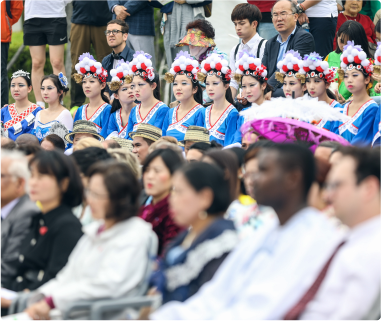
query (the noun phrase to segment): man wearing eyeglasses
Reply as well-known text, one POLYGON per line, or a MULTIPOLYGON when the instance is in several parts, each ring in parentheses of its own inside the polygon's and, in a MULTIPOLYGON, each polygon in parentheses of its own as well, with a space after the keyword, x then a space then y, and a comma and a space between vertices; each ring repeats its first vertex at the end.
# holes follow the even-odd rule
POLYGON ((277 63, 282 59, 285 52, 292 49, 299 52, 302 57, 316 50, 313 36, 308 32, 296 25, 298 19, 297 6, 292 0, 278 0, 274 5, 272 9, 272 20, 278 35, 267 41, 262 62, 267 67, 269 80, 268 83, 273 87, 274 91, 267 94, 267 100, 271 97, 285 97, 282 88, 283 84, 279 82, 275 79, 275 73, 277 70, 277 63))
MULTIPOLYGON (((110 69, 115 69, 118 64, 122 59, 126 62, 130 62, 133 58, 135 51, 127 46, 126 41, 128 37, 129 27, 125 21, 116 19, 108 22, 107 27, 105 32, 105 36, 107 40, 108 46, 113 50, 111 54, 107 55, 102 61, 102 67, 107 70, 108 74, 107 82, 111 81, 110 69)), ((111 94, 110 89, 109 92, 111 94)))

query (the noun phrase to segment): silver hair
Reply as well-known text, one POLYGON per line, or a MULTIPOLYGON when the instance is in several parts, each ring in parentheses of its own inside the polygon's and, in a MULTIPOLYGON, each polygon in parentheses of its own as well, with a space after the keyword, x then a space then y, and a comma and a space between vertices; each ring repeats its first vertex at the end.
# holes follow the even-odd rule
POLYGON ((28 166, 28 161, 25 155, 22 153, 18 151, 10 151, 2 149, 1 154, 1 160, 9 159, 12 161, 8 169, 9 174, 14 178, 12 179, 20 178, 24 180, 25 182, 25 186, 26 192, 28 189, 28 181, 30 177, 30 172, 28 166))
POLYGON ((293 14, 297 13, 297 4, 292 0, 277 0, 274 4, 272 8, 271 9, 271 14, 272 14, 274 6, 279 2, 282 1, 287 1, 291 3, 291 10, 293 14))

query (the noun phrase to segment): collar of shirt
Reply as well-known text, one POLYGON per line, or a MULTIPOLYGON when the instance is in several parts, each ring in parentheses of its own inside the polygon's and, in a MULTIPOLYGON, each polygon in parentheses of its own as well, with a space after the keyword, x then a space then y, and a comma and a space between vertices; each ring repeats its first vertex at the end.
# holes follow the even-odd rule
POLYGON ((378 215, 374 217, 367 220, 363 222, 351 229, 348 237, 347 241, 352 241, 352 240, 364 237, 364 235, 373 235, 375 232, 377 235, 377 231, 380 229, 381 225, 381 216, 379 215, 378 215))
POLYGON ((285 42, 282 42, 282 39, 280 34, 278 34, 277 39, 277 40, 280 44, 281 46, 288 43, 289 40, 291 36, 292 35, 294 34, 296 30, 296 25, 292 33, 290 34, 285 42))
POLYGON ((245 49, 250 52, 254 47, 256 45, 258 45, 262 38, 260 37, 258 33, 256 33, 246 44, 242 43, 241 43, 239 48, 241 52, 241 50, 245 49))
POLYGON ((5 219, 9 214, 18 202, 19 200, 19 198, 17 198, 15 199, 3 207, 1 209, 1 215, 2 219, 5 219))

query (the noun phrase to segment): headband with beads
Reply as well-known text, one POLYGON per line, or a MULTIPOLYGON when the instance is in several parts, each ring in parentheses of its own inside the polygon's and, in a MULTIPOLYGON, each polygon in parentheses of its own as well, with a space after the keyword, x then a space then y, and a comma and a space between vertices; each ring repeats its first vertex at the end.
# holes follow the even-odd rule
POLYGON ((305 55, 303 61, 300 62, 300 67, 299 73, 306 76, 306 78, 314 78, 316 77, 322 79, 328 83, 334 82, 335 75, 335 71, 329 67, 328 62, 322 61, 322 57, 314 51, 308 55, 305 55))
POLYGON ((17 70, 19 71, 14 72, 11 77, 11 79, 13 79, 19 77, 28 77, 26 78, 30 79, 29 74, 30 76, 30 73, 22 70, 17 70))
POLYGON ((133 55, 133 59, 129 64, 129 69, 130 67, 129 75, 133 77, 126 78, 126 82, 129 83, 131 82, 134 75, 136 75, 142 77, 145 81, 148 79, 151 81, 153 81, 155 77, 154 70, 152 66, 152 61, 149 59, 153 57, 143 51, 138 51, 133 55))
POLYGON ((201 72, 198 72, 197 77, 199 81, 204 82, 207 76, 210 76, 214 75, 228 82, 231 80, 232 72, 228 65, 228 61, 223 58, 223 55, 217 53, 217 52, 212 51, 205 60, 202 61, 201 66, 201 72))
POLYGON ((235 72, 234 78, 237 82, 241 81, 242 76, 250 75, 255 78, 261 81, 268 81, 266 67, 261 63, 261 59, 258 58, 254 55, 248 52, 244 51, 239 53, 238 59, 235 64, 236 70, 236 74, 235 72))
POLYGON ((340 79, 344 77, 344 72, 355 69, 362 72, 366 76, 371 76, 373 71, 373 66, 367 58, 366 54, 359 45, 355 45, 353 41, 348 41, 344 48, 343 52, 340 58, 341 62, 339 72, 340 79))
POLYGON ((288 50, 284 55, 282 60, 277 63, 277 67, 279 70, 279 72, 276 72, 275 77, 279 82, 283 82, 285 75, 289 77, 294 76, 295 78, 300 80, 302 84, 305 83, 305 75, 300 74, 299 71, 301 67, 301 63, 302 63, 300 54, 296 51, 292 50, 288 50))
POLYGON ((130 70, 128 62, 127 64, 122 58, 117 65, 115 69, 110 70, 110 74, 112 77, 111 82, 108 82, 107 84, 110 90, 115 92, 119 90, 119 89, 123 84, 124 83, 131 83, 132 77, 130 74, 130 70))
POLYGON ((101 63, 96 61, 93 56, 89 53, 83 53, 79 58, 79 62, 74 66, 77 71, 76 75, 74 73, 74 78, 77 83, 82 83, 83 78, 87 78, 91 77, 99 79, 103 83, 105 83, 108 75, 106 70, 103 68, 101 63))
POLYGON ((166 73, 164 79, 169 83, 173 83, 174 79, 176 75, 184 75, 191 79, 195 84, 198 81, 197 74, 200 70, 198 65, 198 61, 191 57, 187 51, 180 51, 176 56, 174 61, 172 64, 170 71, 166 73))

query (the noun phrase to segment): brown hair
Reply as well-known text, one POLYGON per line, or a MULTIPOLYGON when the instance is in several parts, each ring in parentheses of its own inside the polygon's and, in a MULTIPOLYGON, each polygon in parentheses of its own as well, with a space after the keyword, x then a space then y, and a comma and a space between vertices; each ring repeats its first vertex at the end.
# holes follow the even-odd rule
POLYGON ((207 38, 215 39, 215 30, 210 22, 204 19, 199 19, 189 22, 186 27, 187 32, 190 29, 198 29, 204 33, 207 38))
POLYGON ((122 27, 121 29, 122 33, 127 33, 128 35, 129 30, 129 26, 125 21, 117 19, 116 19, 109 21, 107 24, 107 26, 111 24, 116 24, 121 26, 122 27))
POLYGON ((251 25, 253 21, 258 21, 257 30, 262 19, 262 15, 258 7, 254 5, 247 3, 242 3, 237 5, 236 5, 232 12, 231 17, 231 21, 243 20, 248 19, 248 20, 251 25))

